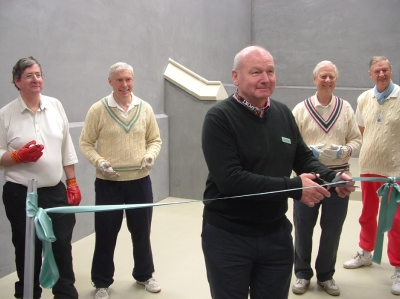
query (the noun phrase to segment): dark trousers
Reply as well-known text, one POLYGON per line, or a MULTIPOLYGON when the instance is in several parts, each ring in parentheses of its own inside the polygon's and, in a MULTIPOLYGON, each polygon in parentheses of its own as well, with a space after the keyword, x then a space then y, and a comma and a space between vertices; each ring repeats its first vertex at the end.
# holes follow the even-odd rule
POLYGON ((291 276, 293 265, 293 245, 291 233, 292 226, 288 219, 279 229, 280 230, 263 237, 250 237, 233 234, 206 223, 203 224, 202 239, 202 246, 204 255, 208 281, 210 286, 211 295, 213 299, 247 299, 250 290, 250 298, 255 299, 287 299, 290 285, 291 276))
MULTIPOLYGON (((53 229, 57 240, 52 244, 55 260, 59 271, 60 277, 54 286, 52 291, 56 299, 65 299, 78 298, 78 293, 74 286, 75 278, 73 270, 72 257, 72 248, 71 244, 72 234, 75 223, 75 214, 68 214, 48 213, 52 221, 53 229)), ((15 284, 15 298, 23 298, 24 272, 25 242, 26 214, 26 207, 27 187, 16 183, 7 182, 3 187, 3 198, 6 214, 11 224, 12 234, 12 239, 15 249, 15 260, 18 278, 19 279, 15 284)), ((68 206, 65 185, 61 182, 53 187, 45 187, 37 189, 38 197, 38 206, 45 209, 53 207, 68 206)), ((41 297, 42 290, 39 284, 39 275, 42 262, 42 242, 36 237, 35 250, 34 291, 34 298, 36 299, 41 297)))
POLYGON ((315 264, 316 277, 318 281, 324 281, 332 279, 335 272, 335 267, 338 248, 343 225, 347 214, 348 205, 349 201, 349 197, 341 198, 337 194, 332 192, 329 198, 325 198, 318 204, 311 208, 300 202, 295 200, 294 205, 295 244, 295 262, 294 269, 296 277, 310 280, 313 275, 313 271, 311 267, 311 259, 313 232, 321 208, 321 216, 320 220, 321 232, 318 253, 315 264))
MULTIPOLYGON (((114 253, 118 234, 120 230, 123 218, 123 210, 95 213, 95 249, 92 264, 91 277, 92 281, 97 288, 107 288, 114 282, 113 278, 115 269, 114 262, 114 253)), ((152 214, 152 208, 141 208, 137 209, 125 209, 127 226, 131 235, 133 246, 133 251, 134 267, 131 275, 138 281, 145 281, 153 276, 154 268, 150 238, 152 214)), ((128 181, 112 181, 99 179, 95 179, 96 205, 111 205, 153 203, 153 198, 151 181, 149 176, 140 179, 128 181)))

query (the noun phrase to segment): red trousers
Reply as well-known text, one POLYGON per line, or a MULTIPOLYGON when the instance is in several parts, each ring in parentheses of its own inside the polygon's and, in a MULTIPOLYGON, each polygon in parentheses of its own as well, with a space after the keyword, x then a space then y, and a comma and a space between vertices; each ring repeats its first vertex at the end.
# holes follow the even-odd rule
MULTIPOLYGON (((375 247, 377 228, 377 217, 379 209, 379 198, 376 191, 385 183, 381 182, 367 182, 361 181, 362 193, 362 200, 363 206, 361 215, 359 221, 361 228, 359 246, 364 250, 369 251, 373 251, 375 247)), ((398 206, 393 222, 391 230, 388 233, 388 255, 390 264, 396 267, 400 267, 400 209, 398 206)), ((372 174, 361 174, 361 177, 381 177, 383 176, 372 174)), ((400 180, 396 182, 400 185, 400 180)))

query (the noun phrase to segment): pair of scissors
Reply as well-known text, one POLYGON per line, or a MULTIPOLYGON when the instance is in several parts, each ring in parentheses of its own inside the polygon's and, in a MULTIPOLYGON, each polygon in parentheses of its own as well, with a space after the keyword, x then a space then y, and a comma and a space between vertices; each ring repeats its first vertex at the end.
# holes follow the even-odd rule
MULTIPOLYGON (((338 172, 338 173, 334 179, 333 178, 332 182, 328 182, 324 180, 319 177, 314 173, 311 174, 314 174, 316 178, 313 181, 319 184, 320 185, 326 185, 324 186, 325 188, 330 187, 334 188, 337 187, 351 187, 345 184, 348 182, 350 182, 345 180, 339 181, 339 178, 340 180, 342 174, 349 170, 349 168, 345 168, 338 172)), ((356 186, 351 186, 354 187, 358 187, 356 186)))

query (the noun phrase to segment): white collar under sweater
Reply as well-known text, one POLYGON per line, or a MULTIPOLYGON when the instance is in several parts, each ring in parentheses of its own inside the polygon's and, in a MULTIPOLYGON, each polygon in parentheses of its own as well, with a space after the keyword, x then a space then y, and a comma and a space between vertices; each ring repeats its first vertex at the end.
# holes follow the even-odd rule
POLYGON ((127 110, 125 112, 122 108, 116 101, 114 97, 113 96, 113 91, 108 97, 107 102, 109 107, 116 107, 121 115, 126 118, 129 114, 129 112, 134 106, 139 104, 140 102, 139 98, 138 98, 131 93, 132 99, 132 100, 127 110))

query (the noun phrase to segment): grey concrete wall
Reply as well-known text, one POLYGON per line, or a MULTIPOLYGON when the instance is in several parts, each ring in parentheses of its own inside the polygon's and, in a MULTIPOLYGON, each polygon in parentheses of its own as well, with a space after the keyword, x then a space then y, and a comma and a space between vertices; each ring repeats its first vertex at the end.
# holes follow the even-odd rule
POLYGON ((252 43, 264 46, 271 52, 274 57, 277 75, 277 88, 273 96, 274 99, 284 102, 291 108, 297 103, 316 92, 311 76, 313 69, 317 63, 323 60, 330 60, 339 68, 339 77, 335 94, 349 101, 355 109, 357 97, 365 90, 375 86, 368 74, 369 62, 373 55, 382 55, 387 57, 393 65, 393 78, 394 83, 399 83, 400 59, 400 26, 397 20, 400 9, 400 2, 396 0, 390 0, 382 2, 370 0, 364 1, 351 0, 347 1, 281 0, 253 0, 252 15, 252 43))
MULTIPOLYGON (((193 1, 179 0, 144 0, 122 1, 73 0, 65 1, 58 0, 16 1, 0 0, 0 88, 2 92, 0 108, 17 97, 17 91, 12 83, 11 69, 18 59, 32 55, 41 63, 45 77, 43 94, 58 98, 63 104, 71 125, 71 133, 80 161, 76 167, 77 177, 83 196, 82 205, 94 204, 94 169, 79 153, 78 140, 87 111, 93 103, 111 92, 111 88, 107 81, 109 66, 118 61, 125 61, 133 66, 135 73, 134 93, 151 104, 156 114, 163 141, 162 149, 151 175, 153 185, 154 201, 160 201, 169 195, 169 151, 176 148, 169 144, 169 124, 170 118, 165 111, 165 82, 163 74, 170 58, 210 80, 229 81, 233 54, 251 42, 251 2, 247 0, 220 0, 216 1, 200 0, 193 1)), ((0 204, 0 278, 14 270, 14 257, 9 224, 4 212, 4 207, 0 204)), ((93 215, 81 214, 77 216, 77 223, 74 233, 74 241, 93 232, 93 215)), ((0 178, 0 184, 4 184, 4 179, 0 178)))
POLYGON ((170 119, 170 181, 170 196, 192 199, 202 200, 208 171, 203 155, 201 147, 201 134, 204 117, 209 108, 217 102, 215 101, 202 101, 197 99, 171 83, 167 82, 165 86, 166 106, 166 111, 170 119))
POLYGON ((109 66, 118 61, 124 61, 132 64, 135 72, 135 93, 151 104, 156 114, 164 113, 164 79, 163 74, 170 58, 210 80, 229 81, 231 66, 231 56, 250 42, 251 6, 248 0, 220 0, 216 1, 200 0, 193 1, 177 0, 141 0, 125 1, 71 0, 67 1, 55 0, 36 0, 34 6, 30 0, 7 1, 0 0, 0 39, 2 43, 0 50, 0 85, 3 94, 0 104, 4 104, 14 98, 16 93, 11 84, 11 68, 19 58, 31 55, 41 62, 45 77, 45 88, 43 93, 59 98, 64 104, 70 122, 82 122, 91 103, 110 93, 110 89, 107 80, 109 66), (234 41, 228 43, 227 39, 234 41))

